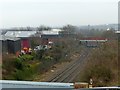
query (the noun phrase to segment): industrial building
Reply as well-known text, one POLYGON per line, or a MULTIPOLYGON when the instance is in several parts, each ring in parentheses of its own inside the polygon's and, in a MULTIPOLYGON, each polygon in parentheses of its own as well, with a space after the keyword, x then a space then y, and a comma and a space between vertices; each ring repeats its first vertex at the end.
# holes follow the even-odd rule
POLYGON ((8 53, 12 54, 10 53, 15 54, 16 52, 20 52, 21 50, 21 39, 19 38, 14 37, 2 36, 1 34, 0 38, 0 42, 2 46, 2 53, 5 54, 10 54, 8 53))
POLYGON ((41 36, 42 44, 45 45, 49 44, 49 42, 54 42, 55 43, 59 41, 57 40, 61 38, 61 37, 59 33, 61 30, 59 29, 51 29, 53 30, 45 31, 41 31, 41 36))
POLYGON ((21 39, 21 44, 20 42, 21 48, 21 49, 26 48, 30 48, 31 47, 30 38, 31 37, 33 37, 36 33, 36 31, 16 31, 18 30, 14 31, 10 30, 12 31, 7 31, 5 35, 6 36, 16 37, 21 39))

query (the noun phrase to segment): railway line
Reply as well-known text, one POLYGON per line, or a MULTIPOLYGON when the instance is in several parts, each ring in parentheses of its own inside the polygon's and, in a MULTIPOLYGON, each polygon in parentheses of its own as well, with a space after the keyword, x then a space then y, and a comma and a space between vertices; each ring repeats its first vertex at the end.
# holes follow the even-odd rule
POLYGON ((68 83, 73 81, 76 76, 80 73, 82 67, 83 67, 85 59, 88 57, 89 53, 91 50, 92 49, 87 48, 84 50, 83 51, 81 54, 79 59, 74 62, 70 63, 69 65, 65 67, 66 68, 48 81, 51 82, 63 82, 68 83))

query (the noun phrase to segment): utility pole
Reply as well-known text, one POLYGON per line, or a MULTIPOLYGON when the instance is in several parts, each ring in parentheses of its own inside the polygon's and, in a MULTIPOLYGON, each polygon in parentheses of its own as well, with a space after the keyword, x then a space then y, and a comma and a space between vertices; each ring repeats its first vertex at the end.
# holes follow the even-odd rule
POLYGON ((93 86, 93 81, 91 77, 90 79, 90 83, 89 88, 92 88, 93 86))

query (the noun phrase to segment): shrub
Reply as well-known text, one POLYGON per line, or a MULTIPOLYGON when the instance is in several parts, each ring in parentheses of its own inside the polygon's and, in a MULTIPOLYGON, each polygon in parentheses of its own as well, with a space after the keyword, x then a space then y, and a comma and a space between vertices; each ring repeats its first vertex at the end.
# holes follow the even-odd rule
MULTIPOLYGON (((25 68, 22 70, 16 70, 16 71, 13 76, 14 76, 14 79, 17 80, 25 80, 29 79, 29 76, 30 78, 33 74, 34 73, 34 69, 30 68, 25 68)), ((31 79, 32 79, 32 78, 31 77, 31 79)))
POLYGON ((89 83, 90 78, 94 79, 93 80, 93 85, 98 86, 106 86, 111 82, 113 78, 113 74, 111 70, 108 68, 101 66, 93 66, 92 68, 92 66, 88 69, 86 69, 84 70, 82 75, 80 79, 82 80, 80 81, 84 81, 89 83))
POLYGON ((25 61, 29 60, 27 61, 32 60, 33 60, 34 57, 31 55, 26 55, 28 54, 24 55, 18 58, 25 61))
POLYGON ((42 57, 45 51, 46 50, 38 50, 36 54, 36 59, 39 59, 39 61, 42 57))
POLYGON ((16 70, 16 71, 13 76, 14 76, 14 79, 17 80, 24 80, 25 78, 26 77, 22 74, 24 74, 22 70, 16 70))
POLYGON ((22 70, 24 67, 23 61, 19 58, 17 58, 14 60, 14 64, 16 68, 22 70))

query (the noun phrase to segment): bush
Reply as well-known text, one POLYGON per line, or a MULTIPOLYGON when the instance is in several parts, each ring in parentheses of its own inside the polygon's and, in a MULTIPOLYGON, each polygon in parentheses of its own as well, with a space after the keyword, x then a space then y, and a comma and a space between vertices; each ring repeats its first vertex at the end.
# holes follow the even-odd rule
POLYGON ((25 61, 29 60, 27 61, 32 60, 33 60, 34 57, 31 55, 26 55, 28 54, 24 55, 18 58, 25 61))
POLYGON ((98 86, 105 86, 109 85, 109 84, 113 79, 113 75, 112 71, 108 68, 101 66, 94 66, 92 67, 88 68, 90 69, 85 69, 83 72, 82 76, 80 77, 81 81, 88 82, 89 83, 91 77, 93 80, 93 85, 98 86))
POLYGON ((45 51, 46 50, 40 50, 38 51, 37 51, 36 55, 36 59, 39 59, 39 61, 42 57, 45 51))
POLYGON ((45 56, 41 59, 44 61, 45 60, 49 61, 47 60, 52 60, 54 59, 50 56, 45 56))
POLYGON ((23 71, 19 70, 16 70, 16 71, 13 76, 14 76, 14 79, 17 80, 24 80, 25 78, 26 77, 22 74, 24 74, 23 71))
POLYGON ((15 59, 14 62, 15 68, 20 70, 24 70, 22 69, 26 68, 27 64, 25 61, 28 61, 33 59, 33 56, 29 55, 24 55, 20 57, 15 59))
POLYGON ((23 61, 19 58, 17 58, 14 60, 14 64, 16 68, 22 70, 24 67, 23 61))
MULTIPOLYGON (((34 69, 30 68, 25 68, 22 70, 16 70, 16 71, 13 76, 14 76, 14 79, 17 80, 25 80, 29 79, 29 76, 30 78, 33 74, 34 73, 34 69)), ((31 79, 32 81, 32 78, 31 79)))
POLYGON ((105 86, 110 82, 112 78, 112 74, 111 70, 105 67, 100 66, 102 67, 98 66, 96 67, 94 67, 90 69, 91 72, 90 77, 92 77, 94 82, 96 85, 97 86, 105 86))

